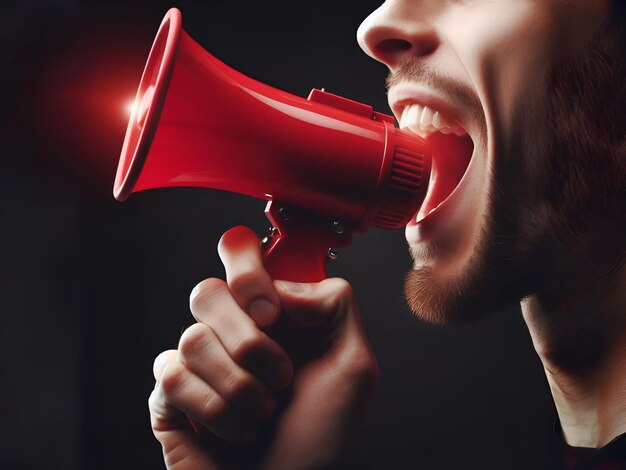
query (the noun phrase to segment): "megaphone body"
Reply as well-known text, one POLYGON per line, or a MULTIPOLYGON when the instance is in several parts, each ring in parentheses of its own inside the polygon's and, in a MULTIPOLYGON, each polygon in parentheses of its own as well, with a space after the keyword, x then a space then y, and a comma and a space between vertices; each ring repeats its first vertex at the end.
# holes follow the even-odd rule
POLYGON ((364 231, 370 226, 392 228, 403 227, 422 204, 427 189, 431 163, 429 145, 418 136, 395 128, 393 118, 375 111, 369 106, 316 89, 305 99, 265 85, 230 68, 198 45, 182 28, 181 13, 172 8, 165 16, 152 47, 141 81, 127 130, 114 186, 114 197, 124 201, 132 192, 163 187, 188 186, 226 190, 270 201, 266 212, 274 228, 265 245, 265 266, 274 278, 313 282, 325 278, 328 249, 349 245, 353 231, 364 231))

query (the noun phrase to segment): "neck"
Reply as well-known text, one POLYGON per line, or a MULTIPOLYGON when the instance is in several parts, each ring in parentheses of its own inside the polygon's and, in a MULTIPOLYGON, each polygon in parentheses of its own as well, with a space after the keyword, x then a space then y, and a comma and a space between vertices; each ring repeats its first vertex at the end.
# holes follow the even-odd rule
POLYGON ((626 432, 626 268, 624 253, 618 249, 624 242, 616 235, 625 232, 606 231, 601 235, 597 229, 596 236, 581 238, 546 277, 547 281, 532 295, 522 300, 522 312, 529 329, 536 350, 542 361, 559 416, 565 440, 570 445, 580 447, 602 447, 619 435, 626 432))

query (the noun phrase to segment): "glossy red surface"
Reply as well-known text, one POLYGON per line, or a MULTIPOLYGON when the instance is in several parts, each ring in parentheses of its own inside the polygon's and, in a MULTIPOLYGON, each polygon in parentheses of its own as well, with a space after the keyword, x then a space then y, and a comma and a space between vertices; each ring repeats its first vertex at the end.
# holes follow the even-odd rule
POLYGON ((192 186, 225 190, 273 201, 274 207, 289 206, 292 213, 307 214, 280 226, 278 236, 267 248, 268 264, 285 279, 314 282, 325 277, 324 263, 328 247, 345 244, 353 230, 364 230, 370 225, 388 228, 402 228, 414 214, 425 197, 430 171, 430 148, 421 138, 394 128, 392 117, 375 112, 372 107, 318 90, 305 99, 265 85, 230 68, 202 48, 183 30, 180 12, 172 8, 164 18, 150 53, 138 91, 122 151, 114 188, 114 197, 123 201, 133 192, 161 187, 192 186), (327 221, 339 221, 349 232, 338 239, 327 221), (298 250, 316 251, 315 256, 296 256, 298 250), (268 261, 273 255, 286 261, 268 261))

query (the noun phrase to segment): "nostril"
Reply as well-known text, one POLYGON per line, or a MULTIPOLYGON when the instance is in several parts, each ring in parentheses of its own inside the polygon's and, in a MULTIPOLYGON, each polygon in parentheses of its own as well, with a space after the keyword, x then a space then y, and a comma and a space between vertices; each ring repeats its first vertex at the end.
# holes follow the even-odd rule
POLYGON ((380 42, 377 48, 379 52, 384 55, 387 55, 410 50, 412 47, 411 43, 405 40, 401 39, 387 39, 380 42))
POLYGON ((377 10, 364 20, 357 32, 357 39, 361 47, 368 55, 392 68, 409 56, 416 57, 425 57, 433 54, 439 46, 439 39, 436 28, 429 15, 417 15, 417 20, 414 15, 407 15, 405 8, 409 2, 387 1, 377 10))
POLYGON ((423 57, 431 54, 438 48, 438 41, 435 35, 430 36, 423 35, 418 39, 410 40, 399 38, 390 38, 380 41, 377 45, 375 50, 378 56, 394 62, 406 54, 423 57))

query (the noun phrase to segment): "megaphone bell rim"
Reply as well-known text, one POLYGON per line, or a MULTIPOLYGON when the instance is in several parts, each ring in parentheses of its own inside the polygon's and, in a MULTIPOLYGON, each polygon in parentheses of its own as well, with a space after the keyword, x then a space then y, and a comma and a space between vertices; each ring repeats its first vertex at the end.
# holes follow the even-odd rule
POLYGON ((151 48, 141 79, 133 105, 118 166, 113 194, 116 199, 120 201, 126 200, 131 193, 140 174, 144 163, 149 151, 152 139, 157 129, 162 109, 164 105, 174 66, 178 43, 182 28, 182 14, 177 8, 171 8, 166 14, 163 19, 151 48))

